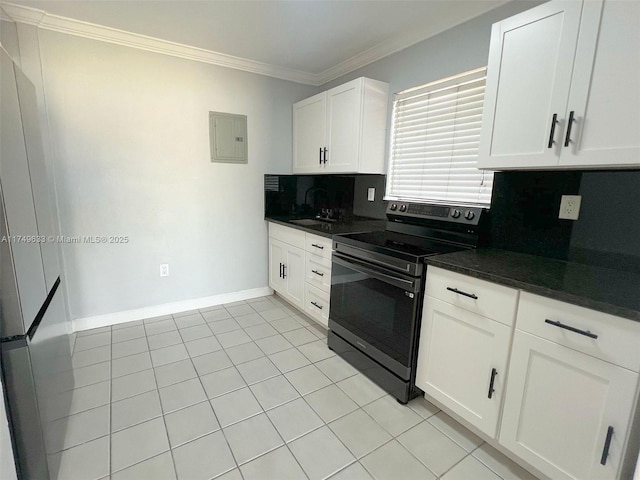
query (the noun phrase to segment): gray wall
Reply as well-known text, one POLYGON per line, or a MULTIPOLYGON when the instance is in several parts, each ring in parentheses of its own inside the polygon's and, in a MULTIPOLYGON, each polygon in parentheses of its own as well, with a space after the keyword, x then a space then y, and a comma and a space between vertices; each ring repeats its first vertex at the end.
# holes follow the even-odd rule
POLYGON ((390 83, 390 92, 394 93, 413 87, 486 65, 488 56, 491 28, 492 24, 545 2, 530 0, 515 0, 455 27, 341 77, 324 85, 322 89, 334 87, 352 79, 363 76, 390 83))
POLYGON ((40 48, 59 199, 61 230, 65 236, 121 235, 130 238, 126 244, 68 244, 63 246, 72 317, 81 318, 267 286, 267 236, 263 213, 263 173, 268 172, 291 172, 291 104, 314 93, 317 89, 272 78, 48 31, 40 30, 40 48), (248 115, 249 161, 247 165, 214 164, 209 161, 208 111, 217 111, 248 115), (159 264, 169 263, 170 277, 159 278, 159 264))
MULTIPOLYGON (((40 30, 39 43, 55 168, 62 234, 69 235, 128 235, 130 243, 101 245, 64 245, 64 256, 72 317, 79 318, 265 286, 267 282, 267 246, 263 212, 262 174, 291 172, 291 104, 318 92, 317 88, 48 31, 40 30), (211 110, 248 115, 249 165, 210 164, 206 113, 211 110), (171 275, 167 279, 158 277, 159 263, 169 263, 171 275)), ((392 93, 486 64, 491 24, 540 3, 518 0, 325 85, 324 89, 363 75, 390 83, 392 93)))

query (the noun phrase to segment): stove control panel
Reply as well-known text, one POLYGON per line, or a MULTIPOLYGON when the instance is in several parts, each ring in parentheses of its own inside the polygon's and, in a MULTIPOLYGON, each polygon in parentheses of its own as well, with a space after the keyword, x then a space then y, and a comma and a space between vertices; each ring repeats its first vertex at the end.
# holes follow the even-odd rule
POLYGON ((423 204, 395 201, 391 201, 387 207, 387 216, 397 221, 402 221, 405 217, 409 222, 411 218, 436 220, 469 225, 478 225, 483 209, 479 207, 436 205, 438 204, 423 204))

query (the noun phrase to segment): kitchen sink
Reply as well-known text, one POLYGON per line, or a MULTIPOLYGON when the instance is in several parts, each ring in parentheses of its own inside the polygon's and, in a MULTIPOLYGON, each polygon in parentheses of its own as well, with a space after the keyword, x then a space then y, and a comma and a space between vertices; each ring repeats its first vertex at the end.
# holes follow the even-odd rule
POLYGON ((319 220, 311 219, 300 219, 298 220, 290 220, 289 223, 302 226, 311 226, 324 224, 325 222, 319 220))

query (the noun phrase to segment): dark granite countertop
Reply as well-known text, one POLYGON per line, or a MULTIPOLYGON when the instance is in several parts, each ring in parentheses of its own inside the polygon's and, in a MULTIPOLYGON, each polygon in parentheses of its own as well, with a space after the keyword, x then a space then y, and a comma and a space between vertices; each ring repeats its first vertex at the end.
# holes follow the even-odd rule
POLYGON ((386 220, 379 220, 361 217, 356 217, 345 221, 331 222, 322 222, 317 225, 310 225, 304 226, 291 223, 292 220, 299 220, 301 217, 265 217, 265 220, 310 233, 329 238, 337 234, 342 234, 363 232, 384 230, 386 225, 386 220))
POLYGON ((551 259, 530 255, 494 249, 478 249, 429 257, 426 262, 431 265, 547 297, 640 322, 640 274, 636 273, 551 259))

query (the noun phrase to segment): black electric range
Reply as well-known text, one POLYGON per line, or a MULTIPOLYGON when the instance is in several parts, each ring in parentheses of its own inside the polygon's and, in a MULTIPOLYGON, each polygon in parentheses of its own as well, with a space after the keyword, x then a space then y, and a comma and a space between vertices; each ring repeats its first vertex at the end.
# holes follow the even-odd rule
POLYGON ((387 206, 387 225, 384 231, 338 235, 334 236, 328 346, 403 403, 421 393, 415 386, 415 369, 426 272, 425 257, 474 248, 482 241, 486 214, 482 208, 445 205, 434 205, 393 202, 387 206))

